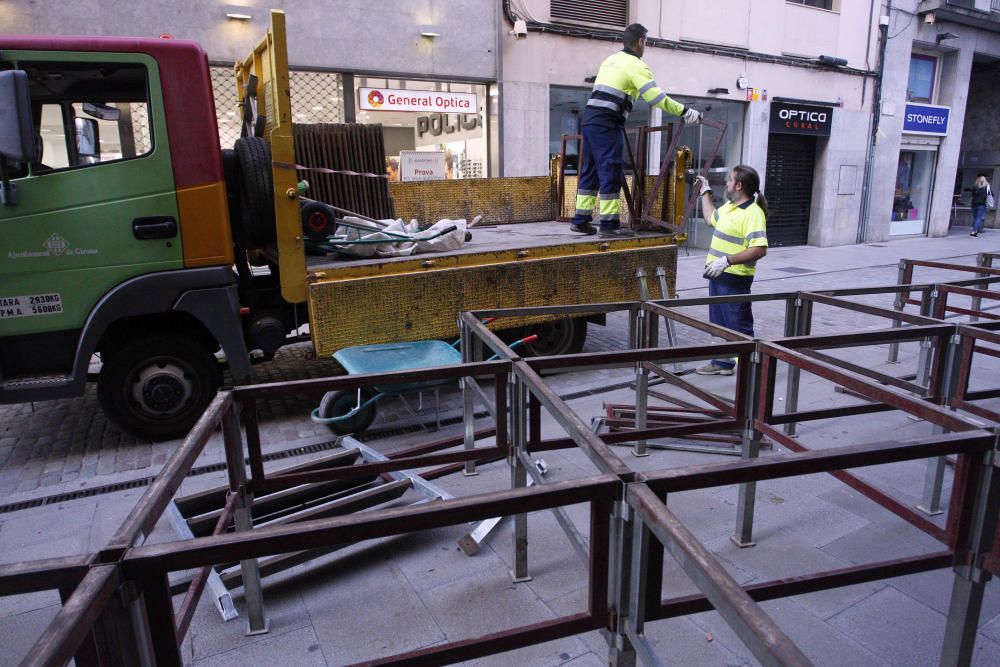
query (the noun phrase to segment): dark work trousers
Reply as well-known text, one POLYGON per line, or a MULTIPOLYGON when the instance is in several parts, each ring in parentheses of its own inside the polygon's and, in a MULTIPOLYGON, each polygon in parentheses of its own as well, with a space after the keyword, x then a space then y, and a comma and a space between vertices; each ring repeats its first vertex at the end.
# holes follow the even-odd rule
MULTIPOLYGON (((733 303, 710 304, 709 309, 710 322, 745 334, 750 336, 754 336, 754 324, 751 303, 747 302, 733 303)), ((709 279, 709 296, 723 296, 749 294, 753 278, 746 276, 736 276, 731 274, 724 273, 716 278, 709 279)), ((713 359, 715 365, 727 368, 735 367, 734 359, 713 359)))
MULTIPOLYGON (((599 200, 608 200, 610 211, 601 211, 600 228, 607 230, 616 229, 620 224, 620 200, 624 169, 623 160, 624 141, 622 128, 618 126, 587 124, 582 127, 583 143, 580 159, 581 164, 578 181, 578 192, 597 192, 599 200)), ((578 210, 573 220, 574 224, 590 223, 592 217, 578 210)))

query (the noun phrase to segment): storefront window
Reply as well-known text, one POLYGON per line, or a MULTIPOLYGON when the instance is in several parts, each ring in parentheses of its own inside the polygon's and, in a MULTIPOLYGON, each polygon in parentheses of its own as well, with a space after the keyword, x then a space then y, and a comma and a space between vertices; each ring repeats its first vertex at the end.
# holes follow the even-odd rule
POLYGON ((890 226, 890 235, 924 234, 928 215, 936 155, 935 151, 921 150, 904 150, 900 152, 890 226))
POLYGON ((366 77, 356 77, 357 121, 363 124, 382 124, 385 147, 387 172, 392 180, 479 178, 487 177, 490 166, 488 134, 485 125, 491 107, 486 85, 449 82, 436 82, 366 77), (411 164, 434 165, 431 175, 409 173, 406 166, 411 164), (427 160, 419 161, 405 159, 411 151, 433 153, 427 160))

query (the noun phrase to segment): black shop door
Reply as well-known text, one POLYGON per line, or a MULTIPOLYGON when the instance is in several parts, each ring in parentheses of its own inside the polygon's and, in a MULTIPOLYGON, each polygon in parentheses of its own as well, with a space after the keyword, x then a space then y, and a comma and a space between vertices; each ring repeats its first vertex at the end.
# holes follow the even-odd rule
POLYGON ((806 245, 808 238, 816 147, 816 138, 811 136, 772 133, 769 137, 768 153, 764 188, 769 207, 767 223, 767 237, 770 246, 806 245))

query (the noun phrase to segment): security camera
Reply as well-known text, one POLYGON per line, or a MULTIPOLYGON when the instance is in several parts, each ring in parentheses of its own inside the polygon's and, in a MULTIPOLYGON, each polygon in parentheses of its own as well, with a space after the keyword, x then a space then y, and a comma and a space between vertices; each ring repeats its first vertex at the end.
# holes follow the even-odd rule
POLYGON ((513 29, 509 32, 517 39, 522 39, 527 37, 528 32, 526 22, 519 19, 514 22, 513 29))

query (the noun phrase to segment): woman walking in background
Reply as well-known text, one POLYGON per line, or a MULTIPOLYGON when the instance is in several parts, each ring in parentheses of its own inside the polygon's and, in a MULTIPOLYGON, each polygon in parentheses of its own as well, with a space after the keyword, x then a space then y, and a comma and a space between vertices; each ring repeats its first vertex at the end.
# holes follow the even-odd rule
POLYGON ((973 218, 973 230, 969 236, 977 237, 983 228, 986 211, 993 198, 989 183, 985 174, 980 173, 977 176, 971 196, 971 203, 973 218))

